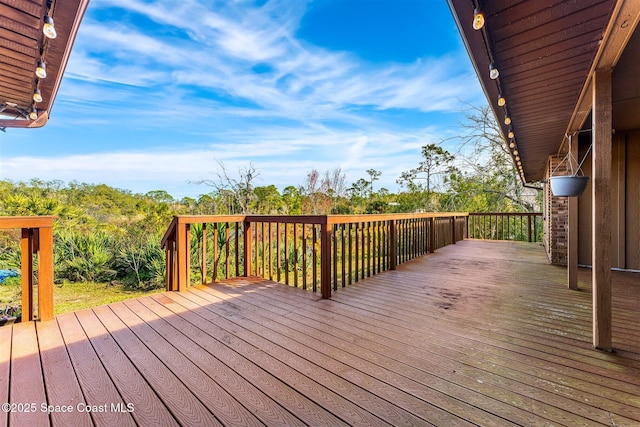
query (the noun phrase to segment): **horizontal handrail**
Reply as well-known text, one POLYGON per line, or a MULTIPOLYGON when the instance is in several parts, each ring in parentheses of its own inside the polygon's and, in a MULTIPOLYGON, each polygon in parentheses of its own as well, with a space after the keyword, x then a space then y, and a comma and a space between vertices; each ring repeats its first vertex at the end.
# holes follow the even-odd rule
POLYGON ((288 216, 260 215, 184 216, 175 216, 161 243, 167 254, 167 290, 184 290, 191 284, 192 256, 198 264, 195 270, 203 284, 208 280, 209 265, 213 267, 212 280, 237 276, 257 276, 316 291, 319 283, 323 298, 328 298, 334 290, 383 271, 395 268, 399 264, 464 238, 467 213, 447 213, 382 214, 374 215, 310 215, 288 216))
POLYGON ((49 320, 53 318, 53 226, 56 216, 17 216, 13 217, 0 217, 0 229, 21 229, 21 269, 22 291, 22 320, 33 320, 35 316, 34 309, 34 285, 37 283, 37 315, 39 320, 49 320), (37 265, 37 282, 34 279, 34 269, 37 265), (34 263, 34 255, 37 256, 37 263, 34 263))

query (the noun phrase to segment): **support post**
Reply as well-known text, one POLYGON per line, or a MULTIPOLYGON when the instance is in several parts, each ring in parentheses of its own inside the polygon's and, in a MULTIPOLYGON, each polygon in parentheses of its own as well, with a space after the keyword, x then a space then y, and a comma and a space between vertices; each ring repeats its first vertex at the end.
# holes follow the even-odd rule
POLYGON ((611 69, 597 69, 593 75, 593 127, 592 136, 593 140, 592 163, 592 248, 593 316, 593 344, 596 348, 607 351, 612 351, 611 277, 611 179, 612 157, 612 114, 611 69))
POLYGON ((33 249, 32 238, 33 230, 28 228, 22 228, 21 245, 21 270, 22 292, 22 317, 23 321, 29 321, 33 320, 33 249))
POLYGON ((252 273, 251 265, 252 261, 251 257, 252 251, 252 231, 251 222, 245 219, 243 222, 244 251, 244 277, 249 277, 252 273))
POLYGON ((178 222, 176 225, 177 238, 176 247, 178 262, 178 276, 177 291, 181 292, 186 291, 190 281, 190 225, 178 222))
POLYGON ((389 244, 390 250, 390 270, 396 270, 397 266, 397 236, 396 219, 390 221, 390 234, 389 238, 390 240, 389 244))
MULTIPOLYGON (((578 197, 568 197, 568 225, 567 252, 567 274, 568 288, 572 290, 578 290, 578 207, 578 197)), ((571 155, 574 159, 578 159, 578 144, 571 144, 571 155)))
POLYGON ((321 270, 320 274, 321 278, 321 292, 323 300, 331 297, 331 225, 326 222, 321 225, 320 235, 321 241, 321 270))
POLYGON ((53 319, 53 281, 54 277, 53 254, 53 229, 50 227, 44 227, 39 230, 38 255, 38 320, 45 321, 53 319))

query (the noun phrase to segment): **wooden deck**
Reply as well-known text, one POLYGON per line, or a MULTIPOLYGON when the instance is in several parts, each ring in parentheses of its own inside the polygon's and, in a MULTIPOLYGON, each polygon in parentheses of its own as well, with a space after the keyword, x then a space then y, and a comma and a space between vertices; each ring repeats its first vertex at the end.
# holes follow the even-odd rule
POLYGON ((221 425, 322 426, 356 425, 523 426, 566 425, 640 426, 640 274, 614 272, 614 354, 599 352, 591 348, 590 271, 581 271, 581 291, 566 290, 566 269, 549 265, 539 244, 465 240, 334 293, 331 300, 321 300, 317 294, 259 280, 237 280, 191 290, 180 294, 172 292, 58 316, 53 321, 0 328, 0 403, 11 402, 11 412, 0 412, 0 426, 164 425, 209 426, 221 425))

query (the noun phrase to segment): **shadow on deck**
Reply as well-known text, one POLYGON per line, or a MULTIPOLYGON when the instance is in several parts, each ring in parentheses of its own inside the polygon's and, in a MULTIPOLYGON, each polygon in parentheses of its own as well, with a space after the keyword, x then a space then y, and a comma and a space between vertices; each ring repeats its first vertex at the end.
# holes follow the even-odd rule
POLYGON ((549 265, 539 244, 466 240, 335 292, 330 300, 321 300, 316 294, 258 279, 238 279, 222 284, 192 288, 181 294, 171 292, 58 316, 55 321, 23 324, 0 328, 0 403, 12 402, 0 415, 0 426, 9 425, 231 425, 387 425, 596 425, 625 426, 640 425, 640 326, 636 318, 640 301, 640 274, 613 272, 614 354, 592 350, 590 271, 580 271, 580 292, 566 289, 566 269, 549 265))

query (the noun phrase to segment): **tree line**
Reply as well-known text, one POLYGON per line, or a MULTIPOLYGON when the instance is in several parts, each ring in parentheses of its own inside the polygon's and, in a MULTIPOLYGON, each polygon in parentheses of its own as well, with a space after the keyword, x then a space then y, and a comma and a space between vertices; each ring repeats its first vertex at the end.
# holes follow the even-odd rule
MULTIPOLYGON (((540 205, 539 192, 522 187, 505 144, 487 108, 472 108, 464 125, 470 131, 458 137, 459 152, 452 153, 444 149, 441 142, 427 144, 421 148, 421 159, 415 167, 402 173, 397 179, 399 190, 395 193, 375 185, 384 172, 373 169, 363 170, 363 177, 347 185, 345 174, 340 168, 324 171, 310 170, 299 185, 291 185, 280 190, 274 185, 256 186, 259 171, 251 164, 233 173, 220 163, 214 178, 198 182, 208 186, 210 191, 195 198, 174 199, 167 191, 159 190, 138 194, 104 185, 32 179, 28 182, 0 181, 0 216, 55 215, 59 218, 54 225, 54 264, 56 281, 119 283, 127 288, 146 289, 163 286, 165 269, 164 253, 159 246, 161 238, 174 215, 187 214, 195 215, 262 214, 274 215, 398 213, 428 211, 532 211, 540 205)), ((0 233, 0 269, 20 267, 19 231, 0 233)))

